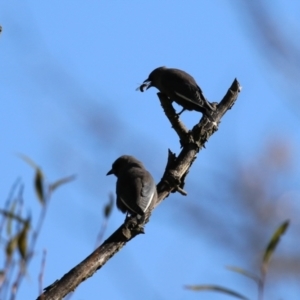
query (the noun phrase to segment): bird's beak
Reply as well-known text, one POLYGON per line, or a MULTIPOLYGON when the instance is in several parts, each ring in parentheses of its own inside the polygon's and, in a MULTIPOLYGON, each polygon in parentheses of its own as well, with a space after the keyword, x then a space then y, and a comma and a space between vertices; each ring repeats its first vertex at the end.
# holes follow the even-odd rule
POLYGON ((152 88, 152 83, 150 79, 148 77, 145 81, 144 79, 143 86, 147 88, 145 89, 148 90, 151 86, 152 88))
POLYGON ((106 175, 106 176, 114 174, 114 172, 112 168, 106 175))
POLYGON ((143 81, 143 84, 139 86, 136 90, 141 90, 139 91, 144 92, 144 88, 146 90, 150 88, 152 86, 151 81, 148 77, 147 79, 143 81))

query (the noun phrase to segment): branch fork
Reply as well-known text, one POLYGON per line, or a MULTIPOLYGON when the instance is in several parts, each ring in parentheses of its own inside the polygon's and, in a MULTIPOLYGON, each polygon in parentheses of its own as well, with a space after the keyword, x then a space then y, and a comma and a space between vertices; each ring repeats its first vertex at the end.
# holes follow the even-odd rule
MULTIPOLYGON (((216 109, 212 114, 212 122, 205 116, 190 130, 187 129, 176 113, 169 98, 161 93, 157 93, 162 107, 173 128, 177 134, 182 148, 178 156, 177 156, 169 150, 168 161, 162 179, 157 185, 157 191, 158 195, 157 202, 154 207, 155 208, 172 192, 178 192, 184 195, 188 195, 184 190, 185 179, 198 153, 208 140, 217 130, 221 119, 226 112, 231 109, 238 97, 241 87, 238 81, 235 79, 224 97, 218 104, 214 103, 216 109)), ((127 219, 109 238, 84 260, 64 275, 61 279, 57 280, 51 285, 44 289, 44 291, 38 298, 38 300, 57 300, 61 299, 76 288, 79 284, 92 275, 99 269, 116 253, 129 241, 138 235, 145 232, 141 229, 149 220, 151 213, 150 211, 143 223, 138 225, 138 227, 130 225, 131 220, 127 219)))

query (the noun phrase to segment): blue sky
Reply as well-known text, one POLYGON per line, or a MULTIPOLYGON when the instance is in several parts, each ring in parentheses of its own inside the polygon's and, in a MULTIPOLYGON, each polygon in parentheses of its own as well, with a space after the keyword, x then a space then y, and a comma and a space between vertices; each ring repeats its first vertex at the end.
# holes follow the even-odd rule
MULTIPOLYGON (((197 233, 185 224, 192 223, 188 215, 180 213, 184 202, 203 201, 212 214, 206 226, 218 226, 218 206, 208 198, 216 189, 215 172, 230 178, 230 162, 254 161, 268 139, 283 138, 291 143, 295 156, 292 183, 287 187, 299 197, 299 129, 299 103, 295 104, 292 92, 279 71, 267 60, 268 52, 263 50, 257 31, 253 30, 247 10, 239 1, 214 1, 65 1, 37 2, 0 1, 0 23, 3 29, 0 39, 0 80, 2 104, 0 123, 1 157, 0 199, 5 199, 12 184, 18 176, 22 177, 25 187, 26 208, 36 215, 39 208, 32 187, 32 170, 14 154, 20 152, 26 154, 41 166, 50 181, 72 174, 77 174, 77 180, 61 188, 54 194, 37 248, 37 254, 30 267, 28 277, 23 283, 19 299, 33 299, 37 294, 37 277, 43 248, 48 249, 44 283, 50 284, 87 256, 93 248, 102 220, 102 209, 115 185, 115 178, 105 176, 113 161, 122 154, 131 154, 142 160, 158 183, 163 173, 169 149, 179 154, 180 148, 178 139, 163 113, 154 88, 142 93, 135 90, 154 68, 162 65, 183 69, 193 75, 210 101, 220 101, 235 77, 239 80, 243 88, 236 105, 224 117, 217 133, 211 138, 193 166, 186 182, 187 198, 173 194, 158 207, 146 229, 146 235, 136 238, 117 254, 96 274, 79 287, 72 299, 142 299, 183 299, 224 299, 221 295, 195 293, 184 290, 182 285, 197 283, 216 283, 235 288, 253 298, 255 294, 252 284, 236 275, 224 270, 223 266, 230 263, 243 266, 244 262, 234 258, 233 252, 220 250, 217 240, 207 236, 204 228, 197 233)), ((275 0, 268 9, 284 32, 299 29, 299 3, 275 0)), ((125 217, 115 208, 106 231, 106 237, 117 228, 125 217)), ((199 112, 184 112, 181 118, 190 129, 199 119, 199 112)), ((294 300, 299 289, 289 287, 289 292, 280 286, 276 295, 294 300)), ((266 241, 279 223, 277 219, 267 230, 266 241)), ((235 207, 222 207, 223 213, 231 215, 235 207)), ((237 215, 229 221, 238 224, 242 218, 237 215)), ((283 218, 294 218, 288 212, 283 218)))

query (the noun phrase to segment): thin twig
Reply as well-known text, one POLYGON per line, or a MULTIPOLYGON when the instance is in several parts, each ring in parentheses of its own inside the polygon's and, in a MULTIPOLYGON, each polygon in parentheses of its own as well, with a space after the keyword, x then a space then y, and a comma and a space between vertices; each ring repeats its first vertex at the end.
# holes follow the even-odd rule
POLYGON ((43 283, 45 268, 46 262, 46 258, 47 252, 45 248, 43 251, 43 254, 41 264, 41 268, 40 273, 38 278, 39 284, 39 294, 41 294, 43 290, 43 283))

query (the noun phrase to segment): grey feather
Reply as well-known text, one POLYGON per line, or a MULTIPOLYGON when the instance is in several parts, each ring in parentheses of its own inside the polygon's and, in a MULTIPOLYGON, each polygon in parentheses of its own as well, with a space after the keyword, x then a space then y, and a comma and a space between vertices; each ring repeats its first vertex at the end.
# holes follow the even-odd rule
POLYGON ((151 87, 156 87, 158 90, 183 107, 182 111, 186 109, 198 111, 210 117, 211 116, 211 112, 215 110, 211 103, 205 98, 201 89, 197 84, 194 78, 190 75, 184 71, 177 69, 173 68, 159 67, 152 71, 149 76, 140 87, 140 90, 143 91, 146 86, 146 90, 151 87))
POLYGON ((141 162, 132 156, 124 155, 120 157, 113 163, 112 168, 106 175, 114 174, 117 178, 116 188, 117 200, 117 207, 124 213, 129 213, 132 215, 143 215, 155 204, 157 197, 156 186, 152 176, 144 167, 141 162))

